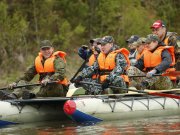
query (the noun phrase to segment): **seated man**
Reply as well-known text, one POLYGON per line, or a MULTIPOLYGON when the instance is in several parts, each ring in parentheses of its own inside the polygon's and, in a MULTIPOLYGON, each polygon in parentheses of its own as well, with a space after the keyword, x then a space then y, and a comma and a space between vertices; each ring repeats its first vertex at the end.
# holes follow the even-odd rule
POLYGON ((138 39, 137 42, 134 42, 133 45, 136 46, 137 53, 136 58, 137 61, 140 57, 141 59, 141 57, 144 53, 146 48, 147 48, 146 38, 142 37, 138 39))
POLYGON ((127 40, 126 41, 128 45, 129 51, 130 51, 129 58, 131 65, 131 66, 135 66, 133 65, 135 64, 137 60, 136 59, 137 52, 136 47, 133 43, 134 43, 135 41, 136 43, 139 38, 139 36, 137 35, 133 35, 127 40))
MULTIPOLYGON (((78 84, 81 80, 92 75, 95 72, 93 71, 99 70, 99 79, 100 80, 97 82, 102 84, 102 88, 103 90, 107 89, 109 85, 126 88, 127 86, 128 81, 128 77, 126 75, 125 77, 126 69, 129 67, 130 63, 130 62, 128 58, 129 52, 128 50, 124 48, 116 50, 118 49, 115 48, 117 48, 114 43, 114 40, 112 36, 106 36, 102 38, 100 42, 102 51, 99 55, 96 62, 91 66, 83 70, 82 75, 77 77, 75 82, 78 84)), ((123 92, 119 89, 115 89, 114 88, 113 93, 120 93, 123 92)))
MULTIPOLYGON (((152 33, 158 36, 161 42, 163 42, 166 46, 170 46, 174 47, 174 52, 176 61, 177 61, 175 66, 174 64, 174 69, 170 69, 174 71, 176 70, 180 70, 179 62, 178 61, 180 60, 179 53, 178 51, 179 47, 177 43, 177 38, 178 40, 177 33, 175 32, 169 32, 167 27, 165 23, 161 20, 156 20, 152 25, 150 28, 152 29, 152 33)), ((176 85, 176 80, 178 83, 178 78, 174 77, 172 77, 170 78, 174 85, 175 87, 176 85)))
POLYGON ((87 45, 82 45, 78 50, 78 55, 83 59, 85 60, 88 59, 93 53, 96 57, 101 51, 101 46, 99 42, 101 39, 102 38, 94 38, 96 39, 91 39, 90 42, 89 40, 90 48, 89 50, 87 45))
MULTIPOLYGON (((79 72, 83 70, 83 69, 89 67, 87 66, 92 66, 97 59, 98 56, 101 51, 101 45, 99 41, 102 39, 100 38, 94 38, 96 39, 92 39, 89 41, 90 45, 90 49, 88 49, 88 46, 84 46, 83 44, 83 46, 79 48, 78 53, 81 58, 85 60, 82 66, 82 68, 79 72)), ((92 82, 96 82, 97 77, 98 73, 98 71, 95 71, 93 75, 88 77, 89 78, 84 78, 83 81, 92 82)), ((89 94, 90 91, 90 94, 92 90, 89 90, 92 88, 88 85, 83 85, 83 87, 86 91, 86 94, 89 94)), ((79 87, 79 85, 75 84, 75 87, 79 87)), ((74 78, 71 80, 69 81, 74 82, 74 78)))
POLYGON ((12 94, 3 93, 3 91, 0 92, 0 97, 2 100, 5 99, 13 99, 20 98, 23 94, 25 99, 26 98, 34 98, 35 96, 42 97, 54 97, 65 96, 67 92, 69 83, 65 75, 66 71, 66 62, 65 58, 66 54, 65 52, 59 51, 54 52, 54 48, 49 40, 45 40, 40 42, 40 50, 39 54, 36 58, 34 64, 25 72, 24 76, 15 82, 9 85, 9 89, 13 89, 15 86, 25 84, 33 79, 36 74, 39 74, 39 80, 42 84, 42 85, 35 95, 34 93, 30 93, 26 90, 24 89, 16 89, 16 90, 12 92, 12 94), (53 81, 57 81, 57 83, 47 84, 53 81))
POLYGON ((172 66, 175 64, 174 49, 173 47, 169 46, 165 46, 160 40, 158 36, 154 34, 151 34, 147 36, 146 43, 148 44, 147 47, 147 48, 144 53, 134 66, 136 67, 130 67, 128 70, 128 74, 129 76, 136 75, 144 75, 147 77, 135 77, 132 79, 135 83, 136 81, 135 87, 138 89, 146 89, 144 88, 160 90, 167 89, 171 89, 172 87, 172 83, 169 77, 165 76, 152 76, 155 74, 160 74, 169 70, 170 66, 172 66))

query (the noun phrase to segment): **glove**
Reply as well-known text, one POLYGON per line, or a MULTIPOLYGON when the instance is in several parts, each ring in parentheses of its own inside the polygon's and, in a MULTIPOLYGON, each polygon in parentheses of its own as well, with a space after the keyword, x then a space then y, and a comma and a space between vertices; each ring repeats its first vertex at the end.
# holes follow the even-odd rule
POLYGON ((102 84, 102 90, 104 90, 108 88, 109 86, 109 82, 110 84, 109 80, 107 80, 103 83, 102 84))
POLYGON ((51 82, 52 81, 48 78, 46 78, 42 80, 41 83, 42 86, 46 86, 47 84, 51 82))
POLYGON ((75 87, 77 87, 75 88, 80 87, 80 80, 81 82, 83 80, 82 76, 78 76, 78 77, 74 79, 75 87))
POLYGON ((12 90, 12 89, 18 85, 16 84, 18 83, 14 82, 8 85, 8 89, 12 90))
POLYGON ((146 74, 146 77, 151 78, 155 73, 156 75, 157 70, 155 69, 152 70, 146 74))

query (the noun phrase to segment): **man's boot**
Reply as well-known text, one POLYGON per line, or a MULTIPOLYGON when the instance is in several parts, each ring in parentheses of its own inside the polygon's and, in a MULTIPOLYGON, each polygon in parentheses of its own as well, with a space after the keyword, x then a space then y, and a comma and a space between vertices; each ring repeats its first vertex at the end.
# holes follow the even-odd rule
POLYGON ((37 96, 33 93, 28 92, 30 91, 24 90, 26 91, 23 91, 22 95, 22 99, 31 99, 36 97, 37 96))
POLYGON ((8 92, 2 90, 1 92, 0 90, 0 100, 10 100, 17 99, 17 96, 16 95, 12 93, 13 94, 9 94, 8 92))

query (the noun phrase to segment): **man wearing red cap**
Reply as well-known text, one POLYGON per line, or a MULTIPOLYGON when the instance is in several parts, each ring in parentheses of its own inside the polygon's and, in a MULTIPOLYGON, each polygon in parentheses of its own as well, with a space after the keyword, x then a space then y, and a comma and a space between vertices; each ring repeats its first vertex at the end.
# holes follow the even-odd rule
POLYGON ((157 35, 160 39, 163 43, 164 42, 165 45, 174 46, 175 48, 179 47, 177 45, 176 37, 177 39, 177 33, 173 32, 167 32, 167 29, 165 24, 162 20, 158 20, 154 22, 151 27, 152 31, 152 33, 157 35))
POLYGON ((168 46, 174 46, 176 61, 176 67, 175 65, 176 70, 180 70, 178 67, 180 67, 179 65, 180 63, 180 58, 177 56, 180 55, 180 52, 177 50, 180 50, 177 44, 177 33, 173 32, 167 32, 167 29, 165 24, 162 20, 158 20, 154 22, 151 27, 152 31, 152 33, 157 35, 164 44, 168 46))

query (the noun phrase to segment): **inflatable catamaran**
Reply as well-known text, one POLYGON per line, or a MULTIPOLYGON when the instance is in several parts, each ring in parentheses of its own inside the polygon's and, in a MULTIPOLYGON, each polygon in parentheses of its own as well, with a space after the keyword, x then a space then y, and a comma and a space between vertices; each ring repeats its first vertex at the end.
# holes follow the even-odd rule
POLYGON ((49 121, 68 121, 72 120, 76 122, 83 123, 94 123, 102 121, 111 120, 116 120, 136 118, 149 117, 157 116, 174 115, 180 115, 180 95, 176 93, 180 90, 180 89, 173 90, 170 95, 174 95, 176 98, 154 96, 142 93, 122 94, 97 95, 96 96, 90 95, 83 95, 68 97, 60 97, 54 98, 54 97, 23 100, 23 99, 14 100, 10 100, 0 101, 0 126, 5 126, 11 124, 17 124, 34 122, 49 121))
POLYGON ((176 115, 180 114, 180 99, 158 97, 140 94, 119 94, 112 98, 111 96, 103 97, 100 96, 98 97, 83 98, 68 100, 64 105, 64 112, 73 120, 82 123, 90 122, 94 123, 106 120, 118 120, 136 118, 150 117, 168 115, 176 115))

